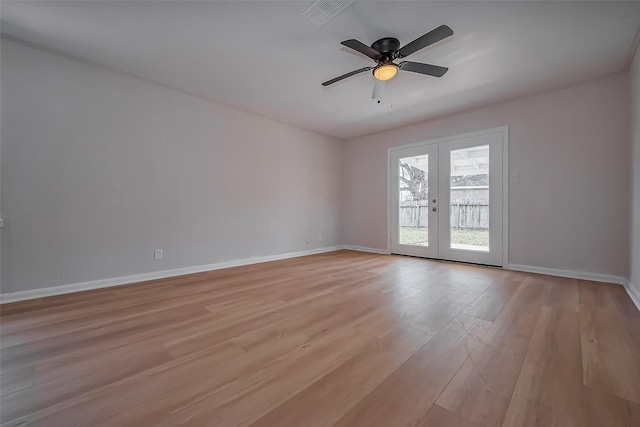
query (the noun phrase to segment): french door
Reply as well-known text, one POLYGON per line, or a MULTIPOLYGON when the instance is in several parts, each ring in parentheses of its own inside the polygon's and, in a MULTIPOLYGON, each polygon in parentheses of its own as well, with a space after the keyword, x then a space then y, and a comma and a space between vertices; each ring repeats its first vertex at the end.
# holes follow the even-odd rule
POLYGON ((502 130, 482 134, 455 138, 429 144, 393 149, 389 153, 389 164, 390 249, 392 253, 432 258, 502 266, 503 249, 503 135, 502 130))

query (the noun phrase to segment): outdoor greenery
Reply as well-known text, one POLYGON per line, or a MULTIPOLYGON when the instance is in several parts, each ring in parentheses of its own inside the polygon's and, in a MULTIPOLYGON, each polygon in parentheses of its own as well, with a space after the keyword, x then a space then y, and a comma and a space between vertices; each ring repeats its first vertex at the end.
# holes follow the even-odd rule
MULTIPOLYGON (((470 229, 460 229, 452 231, 452 243, 461 244, 480 246, 489 246, 489 234, 488 230, 470 229)), ((427 227, 400 227, 400 241, 404 244, 412 244, 416 245, 425 244, 427 237, 427 227)))

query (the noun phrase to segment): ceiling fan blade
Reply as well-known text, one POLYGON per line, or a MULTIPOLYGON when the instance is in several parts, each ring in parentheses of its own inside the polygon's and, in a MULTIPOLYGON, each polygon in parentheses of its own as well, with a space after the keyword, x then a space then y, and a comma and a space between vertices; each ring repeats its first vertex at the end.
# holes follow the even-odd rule
POLYGON ((322 82, 322 86, 328 86, 332 84, 352 76, 359 74, 363 72, 368 71, 373 69, 373 67, 363 67, 365 68, 358 69, 335 78, 330 80, 323 83, 322 82))
POLYGON ((429 64, 407 61, 406 61, 399 64, 400 70, 413 72, 427 75, 435 77, 442 77, 448 70, 448 68, 429 64))
POLYGON ((357 40, 353 39, 349 39, 340 43, 343 45, 359 52, 371 58, 372 59, 377 61, 382 55, 378 52, 372 48, 357 40))
POLYGON ((441 25, 428 33, 411 42, 400 49, 395 56, 398 58, 403 58, 412 54, 428 46, 438 42, 454 34, 453 30, 446 25, 441 25))

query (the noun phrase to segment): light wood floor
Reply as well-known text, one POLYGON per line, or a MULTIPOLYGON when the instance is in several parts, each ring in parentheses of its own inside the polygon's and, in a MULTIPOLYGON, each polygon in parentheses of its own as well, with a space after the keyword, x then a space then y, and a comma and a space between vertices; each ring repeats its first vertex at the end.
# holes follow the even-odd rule
POLYGON ((1 421, 3 426, 255 426, 432 426, 436 427, 511 426, 640 426, 640 314, 621 286, 404 257, 342 251, 1 306, 1 421))

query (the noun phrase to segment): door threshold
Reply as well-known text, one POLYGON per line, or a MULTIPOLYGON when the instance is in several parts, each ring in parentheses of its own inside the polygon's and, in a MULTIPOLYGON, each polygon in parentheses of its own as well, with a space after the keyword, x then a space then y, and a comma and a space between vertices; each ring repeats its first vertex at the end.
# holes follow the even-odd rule
POLYGON ((439 261, 443 262, 461 264, 479 266, 495 268, 504 269, 504 267, 495 265, 476 263, 463 261, 451 260, 436 258, 425 257, 419 256, 396 253, 391 252, 390 254, 393 255, 408 257, 423 259, 434 261, 439 261))

